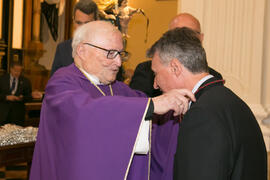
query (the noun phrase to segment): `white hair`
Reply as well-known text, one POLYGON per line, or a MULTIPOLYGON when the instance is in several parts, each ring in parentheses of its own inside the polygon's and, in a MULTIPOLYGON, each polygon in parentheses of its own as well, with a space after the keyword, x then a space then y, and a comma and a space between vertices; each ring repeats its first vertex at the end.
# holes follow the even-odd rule
POLYGON ((72 57, 75 58, 76 54, 76 50, 78 45, 84 40, 87 38, 88 29, 86 24, 84 25, 83 25, 77 28, 74 34, 72 41, 72 57))
MULTIPOLYGON (((106 21, 94 21, 87 23, 77 28, 74 34, 72 42, 72 56, 74 59, 77 53, 76 54, 76 50, 78 45, 82 42, 87 40, 90 41, 92 37, 93 38, 97 38, 94 36, 99 36, 97 33, 99 32, 105 34, 111 33, 114 32, 119 31, 115 26, 110 23, 106 21)), ((103 36, 99 38, 101 38, 104 36, 100 35, 103 36)))

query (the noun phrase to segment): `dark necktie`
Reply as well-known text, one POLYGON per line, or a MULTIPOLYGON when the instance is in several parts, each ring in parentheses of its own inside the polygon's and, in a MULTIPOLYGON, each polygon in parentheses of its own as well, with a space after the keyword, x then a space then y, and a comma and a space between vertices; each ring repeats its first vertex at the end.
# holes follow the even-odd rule
POLYGON ((11 89, 11 93, 15 88, 16 82, 16 80, 17 79, 13 78, 11 87, 10 91, 11 89))

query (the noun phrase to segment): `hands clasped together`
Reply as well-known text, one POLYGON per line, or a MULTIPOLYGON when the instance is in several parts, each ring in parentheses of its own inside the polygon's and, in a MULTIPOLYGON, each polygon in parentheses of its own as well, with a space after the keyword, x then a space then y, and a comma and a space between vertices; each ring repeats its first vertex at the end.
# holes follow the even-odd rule
POLYGON ((190 91, 186 89, 175 89, 154 98, 152 98, 154 106, 154 113, 159 114, 164 114, 170 110, 174 110, 174 116, 185 114, 187 111, 189 106, 189 102, 191 101, 195 102, 196 100, 194 94, 190 91))
POLYGON ((22 95, 19 96, 9 95, 7 97, 6 95, 6 100, 9 101, 21 101, 23 97, 22 95))

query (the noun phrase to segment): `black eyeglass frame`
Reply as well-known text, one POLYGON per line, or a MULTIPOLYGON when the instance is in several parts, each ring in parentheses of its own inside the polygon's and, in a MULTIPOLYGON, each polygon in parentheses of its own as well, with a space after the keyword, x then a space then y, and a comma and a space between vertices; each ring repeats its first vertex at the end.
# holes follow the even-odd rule
POLYGON ((125 59, 122 60, 124 60, 128 57, 129 53, 126 51, 120 51, 113 49, 107 49, 94 45, 90 43, 82 43, 96 48, 103 50, 107 52, 107 59, 112 59, 117 58, 115 57, 119 54, 120 57, 125 59))

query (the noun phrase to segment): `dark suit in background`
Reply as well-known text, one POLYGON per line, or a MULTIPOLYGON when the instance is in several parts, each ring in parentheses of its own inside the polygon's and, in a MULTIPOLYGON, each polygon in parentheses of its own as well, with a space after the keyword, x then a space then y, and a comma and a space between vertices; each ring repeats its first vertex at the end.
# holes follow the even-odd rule
POLYGON ((267 180, 267 154, 262 134, 259 126, 253 114, 248 106, 237 96, 230 90, 222 85, 224 83, 218 82, 212 84, 218 79, 212 78, 202 84, 201 87, 209 83, 210 84, 196 93, 196 102, 192 104, 190 109, 185 115, 180 125, 177 150, 174 165, 174 180, 267 180))
POLYGON ((53 75, 55 71, 62 67, 63 67, 67 66, 73 63, 72 52, 72 39, 71 39, 64 41, 58 44, 55 55, 51 71, 51 76, 53 75))
POLYGON ((2 125, 8 123, 13 123, 19 125, 24 125, 25 109, 24 103, 31 100, 32 99, 31 94, 32 90, 30 81, 26 78, 22 76, 19 77, 18 82, 17 89, 14 95, 18 96, 22 95, 22 100, 20 101, 8 101, 6 100, 6 96, 11 95, 10 84, 10 74, 6 74, 0 77, 0 125, 2 125))
MULTIPOLYGON (((56 51, 53 63, 51 70, 51 72, 50 76, 52 76, 59 68, 67 66, 73 63, 74 61, 72 55, 72 39, 71 39, 64 41, 57 45, 56 51)), ((121 66, 117 75, 117 78, 115 78, 119 81, 123 81, 124 79, 123 74, 123 70, 122 66, 121 66)))
MULTIPOLYGON (((151 61, 146 61, 137 65, 133 76, 129 85, 132 89, 140 90, 141 91, 145 93, 149 97, 154 97, 159 95, 163 93, 158 89, 154 89, 153 87, 154 81, 154 74, 151 68, 151 61)), ((209 67, 209 73, 219 79, 223 79, 222 75, 220 73, 209 67)))
POLYGON ((151 69, 151 61, 146 61, 137 65, 136 70, 135 68, 134 74, 129 85, 129 86, 133 89, 139 90, 145 93, 149 97, 154 97, 162 94, 162 93, 159 89, 155 89, 153 88, 154 80, 154 73, 151 69))

